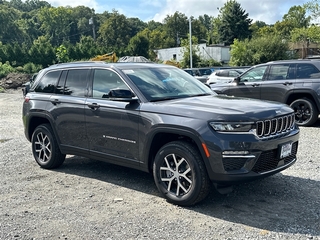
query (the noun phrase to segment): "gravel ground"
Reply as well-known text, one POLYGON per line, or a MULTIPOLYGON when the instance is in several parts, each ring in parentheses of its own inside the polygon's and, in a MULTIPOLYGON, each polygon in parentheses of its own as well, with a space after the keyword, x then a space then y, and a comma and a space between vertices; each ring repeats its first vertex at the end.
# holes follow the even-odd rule
POLYGON ((34 161, 31 151, 31 145, 24 136, 21 117, 22 95, 21 90, 11 90, 0 95, 0 239, 154 239, 291 239, 320 239, 320 169, 319 148, 320 120, 314 127, 302 128, 297 162, 291 168, 268 178, 254 182, 236 186, 233 192, 227 195, 221 195, 213 190, 207 199, 194 207, 184 208, 170 204, 160 197, 150 174, 89 159, 69 155, 61 168, 54 170, 43 170, 34 161))

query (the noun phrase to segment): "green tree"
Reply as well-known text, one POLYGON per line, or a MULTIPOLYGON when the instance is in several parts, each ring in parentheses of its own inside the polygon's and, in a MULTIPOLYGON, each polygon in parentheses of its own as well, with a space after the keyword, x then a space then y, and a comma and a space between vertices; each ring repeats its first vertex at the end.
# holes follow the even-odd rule
POLYGON ((9 4, 8 4, 9 6, 14 8, 23 12, 29 12, 34 10, 39 9, 43 7, 51 7, 51 6, 48 2, 39 0, 28 0, 24 1, 20 0, 10 0, 9 4))
POLYGON ((70 7, 60 7, 56 8, 50 7, 45 7, 40 9, 38 15, 40 22, 40 28, 44 33, 50 40, 52 45, 56 46, 60 45, 63 41, 68 41, 70 36, 71 25, 72 25, 74 20, 72 17, 72 11, 70 7))
POLYGON ((76 55, 74 56, 71 55, 71 51, 70 53, 70 57, 73 59, 89 59, 97 55, 106 53, 106 49, 101 49, 91 36, 82 36, 79 43, 76 44, 76 48, 75 51, 76 55))
POLYGON ((284 39, 290 39, 291 31, 296 28, 305 28, 309 26, 310 22, 310 17, 306 17, 306 10, 304 7, 298 6, 294 6, 289 9, 288 13, 284 15, 282 21, 278 21, 274 24, 273 28, 273 32, 278 35, 280 35, 284 39))
POLYGON ((128 47, 128 51, 130 55, 137 56, 145 56, 143 57, 149 58, 149 42, 146 36, 144 36, 142 32, 140 33, 139 33, 135 36, 131 38, 128 47))
MULTIPOLYGON (((191 63, 190 60, 190 44, 189 40, 190 38, 188 34, 188 39, 184 39, 181 41, 182 51, 183 57, 180 65, 184 68, 189 68, 191 63)), ((199 49, 197 39, 195 36, 192 36, 192 44, 191 48, 192 54, 192 67, 199 67, 199 64, 201 61, 199 54, 199 49)))
POLYGON ((192 36, 195 36, 197 38, 197 42, 201 43, 201 42, 205 41, 208 42, 208 31, 205 26, 200 20, 196 19, 193 19, 191 25, 192 25, 191 30, 192 28, 192 36))
POLYGON ((3 45, 1 41, 0 42, 0 64, 2 62, 6 62, 7 61, 7 57, 5 53, 5 46, 3 45))
POLYGON ((42 65, 44 67, 51 65, 56 61, 55 51, 53 46, 51 45, 50 41, 47 37, 41 36, 33 42, 33 44, 30 49, 29 52, 29 61, 27 62, 31 62, 38 65, 42 65))
POLYGON ((320 1, 318 0, 311 0, 309 1, 302 6, 306 9, 306 11, 310 13, 310 15, 311 19, 316 20, 318 20, 320 13, 320 1))
POLYGON ((291 28, 305 28, 309 26, 311 19, 311 18, 309 15, 307 18, 306 13, 306 7, 298 6, 293 6, 289 9, 288 13, 283 16, 283 21, 286 22, 291 23, 289 24, 293 27, 291 28))
POLYGON ((89 24, 89 19, 93 19, 94 21, 95 17, 94 10, 84 6, 78 6, 76 7, 71 9, 72 13, 72 16, 73 20, 70 26, 70 42, 73 44, 80 41, 81 36, 92 36, 93 38, 93 34, 92 25, 89 24))
POLYGON ((296 28, 292 30, 291 34, 291 38, 290 40, 295 43, 300 42, 307 42, 320 43, 320 27, 315 25, 313 25, 307 28, 296 28))
POLYGON ((240 4, 234 0, 229 0, 220 10, 221 17, 221 21, 217 28, 219 35, 218 41, 227 45, 233 44, 234 39, 244 40, 251 37, 251 33, 250 26, 252 20, 248 18, 248 14, 242 8, 240 4))
POLYGON ((213 17, 210 16, 206 14, 202 15, 204 16, 199 16, 198 19, 201 23, 206 29, 208 31, 210 31, 211 27, 212 27, 212 23, 213 17))
POLYGON ((145 27, 152 31, 157 29, 161 29, 163 26, 163 24, 159 22, 157 22, 153 20, 152 20, 147 23, 147 27, 145 27))
POLYGON ((58 60, 59 64, 60 63, 68 62, 69 60, 67 49, 64 45, 60 45, 56 50, 56 56, 58 60))
POLYGON ((147 27, 147 23, 146 23, 142 21, 138 18, 129 18, 127 19, 130 29, 130 36, 134 36, 140 32, 147 27))
POLYGON ((16 23, 16 19, 20 19, 21 15, 21 12, 13 8, 7 6, 1 3, 0 8, 0 41, 4 43, 10 43, 15 41, 22 42, 23 42, 23 38, 21 37, 23 34, 16 23))
POLYGON ((268 26, 265 22, 261 21, 257 21, 255 22, 250 25, 250 29, 252 33, 253 37, 254 36, 259 34, 259 30, 264 27, 267 27, 268 26))
POLYGON ((232 66, 241 66, 254 65, 270 61, 287 59, 289 58, 288 53, 289 49, 287 41, 282 41, 283 39, 278 35, 272 35, 270 36, 263 36, 250 39, 252 40, 247 39, 242 41, 236 39, 231 46, 231 58, 229 64, 232 66))
POLYGON ((98 32, 100 35, 99 39, 101 43, 102 44, 103 44, 107 47, 108 51, 109 52, 116 51, 120 51, 126 48, 132 36, 130 36, 131 29, 129 25, 129 23, 127 19, 123 14, 119 14, 117 11, 113 10, 113 12, 109 18, 102 24, 98 32))
POLYGON ((221 15, 218 15, 218 16, 212 19, 212 27, 209 33, 209 42, 217 44, 221 43, 223 42, 219 42, 221 38, 220 39, 220 34, 219 30, 221 25, 222 19, 221 20, 221 15))
POLYGON ((187 38, 189 31, 189 21, 186 15, 182 13, 176 12, 172 15, 167 15, 163 22, 164 24, 164 30, 167 35, 169 39, 174 39, 174 45, 167 46, 170 47, 175 47, 180 46, 180 39, 183 38, 187 38))

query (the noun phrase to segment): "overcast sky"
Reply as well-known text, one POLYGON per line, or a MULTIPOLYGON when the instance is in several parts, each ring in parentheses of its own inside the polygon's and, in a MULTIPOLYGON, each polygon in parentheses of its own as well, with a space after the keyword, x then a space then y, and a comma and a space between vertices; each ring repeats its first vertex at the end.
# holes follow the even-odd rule
MULTIPOLYGON (((207 15, 215 17, 218 15, 218 8, 223 7, 227 0, 79 0, 70 2, 63 0, 45 0, 53 6, 69 6, 73 7, 81 5, 95 9, 96 13, 101 13, 105 11, 111 12, 114 9, 128 17, 136 17, 143 21, 147 22, 153 20, 160 22, 168 15, 172 15, 177 11, 184 14, 188 17, 192 16, 196 18, 201 15, 207 14, 207 15)), ((286 14, 290 8, 295 5, 302 5, 311 0, 238 0, 244 10, 249 14, 249 18, 253 19, 253 22, 258 20, 266 22, 268 24, 273 24, 277 21, 281 21, 284 14, 286 14)))

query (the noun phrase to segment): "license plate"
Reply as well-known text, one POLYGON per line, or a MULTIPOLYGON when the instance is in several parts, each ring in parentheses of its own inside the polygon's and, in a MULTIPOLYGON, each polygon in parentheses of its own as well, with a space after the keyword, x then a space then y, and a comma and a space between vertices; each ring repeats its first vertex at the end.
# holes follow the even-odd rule
POLYGON ((291 143, 286 143, 280 146, 280 159, 284 158, 290 155, 291 155, 292 149, 292 143, 290 142, 291 143))

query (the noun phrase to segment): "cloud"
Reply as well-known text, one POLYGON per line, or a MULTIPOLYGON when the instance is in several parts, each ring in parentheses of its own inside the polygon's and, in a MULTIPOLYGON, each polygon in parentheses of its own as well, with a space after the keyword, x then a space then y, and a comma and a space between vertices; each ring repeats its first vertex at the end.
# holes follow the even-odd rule
POLYGON ((57 7, 58 6, 68 6, 73 7, 82 6, 86 6, 90 8, 92 8, 96 10, 98 7, 98 3, 94 0, 84 0, 70 1, 66 2, 65 0, 50 0, 46 2, 48 2, 53 6, 57 7))
MULTIPOLYGON (((245 12, 249 14, 249 18, 253 19, 253 22, 258 20, 266 22, 268 24, 273 24, 277 21, 281 21, 284 14, 286 14, 292 6, 297 5, 302 5, 309 0, 265 0, 263 1, 249 0, 236 1, 241 4, 241 6, 245 12)), ((223 7, 227 0, 214 0, 216 1, 208 0, 166 0, 166 1, 162 8, 154 15, 153 20, 157 21, 162 22, 164 18, 168 15, 173 15, 177 11, 184 14, 188 17, 192 16, 197 18, 198 16, 206 14, 210 16, 217 17, 219 13, 218 7, 219 8, 223 7)))

